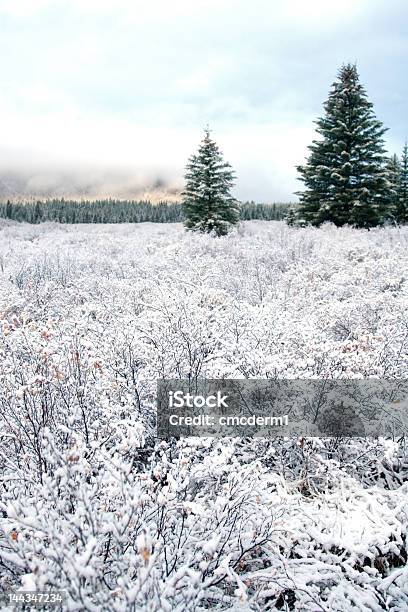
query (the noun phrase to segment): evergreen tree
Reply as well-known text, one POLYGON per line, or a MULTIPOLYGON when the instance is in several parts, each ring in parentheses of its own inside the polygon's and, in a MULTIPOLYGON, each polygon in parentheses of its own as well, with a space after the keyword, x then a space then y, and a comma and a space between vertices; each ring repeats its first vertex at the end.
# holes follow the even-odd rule
POLYGON ((232 226, 239 222, 239 204, 230 192, 234 184, 234 174, 229 163, 225 162, 217 145, 211 138, 209 129, 207 128, 203 139, 196 154, 190 157, 185 176, 186 185, 183 194, 183 209, 185 217, 185 225, 189 230, 204 232, 214 232, 218 236, 225 235, 232 226))
POLYGON ((287 225, 292 226, 296 225, 296 212, 294 206, 291 206, 285 218, 287 225))
POLYGON ((399 180, 397 195, 396 214, 396 221, 399 223, 408 223, 408 145, 406 141, 401 158, 399 180))
POLYGON ((396 154, 393 154, 388 160, 386 166, 388 182, 389 182, 389 188, 388 211, 390 218, 397 220, 398 214, 399 187, 400 183, 401 167, 399 160, 396 154))
POLYGON ((38 223, 40 222, 42 218, 42 214, 41 203, 38 201, 37 201, 34 208, 34 217, 33 221, 34 223, 38 223))
POLYGON ((12 219, 13 215, 13 210, 12 205, 10 200, 7 200, 6 207, 5 215, 7 219, 12 219))
POLYGON ((368 100, 365 90, 360 83, 356 65, 347 64, 341 68, 337 79, 333 84, 328 99, 324 105, 325 115, 317 120, 317 133, 322 137, 308 146, 311 152, 306 164, 297 168, 306 187, 305 191, 299 193, 300 199, 299 219, 308 223, 318 225, 325 221, 330 221, 339 226, 350 223, 358 227, 371 227, 380 223, 386 210, 389 194, 389 186, 386 175, 383 141, 382 137, 386 130, 374 114, 372 105, 368 100))

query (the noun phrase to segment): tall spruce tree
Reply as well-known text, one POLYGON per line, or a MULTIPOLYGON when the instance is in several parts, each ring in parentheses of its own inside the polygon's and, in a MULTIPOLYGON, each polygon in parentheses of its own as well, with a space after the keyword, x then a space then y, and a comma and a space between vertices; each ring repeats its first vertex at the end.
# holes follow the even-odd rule
POLYGON ((317 120, 317 133, 322 137, 308 146, 311 152, 306 164, 297 168, 306 187, 304 192, 299 192, 300 200, 299 219, 317 226, 325 221, 330 221, 339 226, 349 223, 359 227, 371 227, 380 223, 386 212, 389 194, 389 185, 385 168, 385 151, 382 138, 386 130, 374 114, 373 105, 369 102, 364 88, 359 81, 359 76, 355 65, 347 64, 340 69, 337 80, 333 84, 328 99, 324 105, 325 115, 317 120))
POLYGON ((408 145, 406 141, 402 154, 400 164, 400 168, 399 181, 397 193, 396 216, 396 221, 401 224, 408 223, 408 145))
POLYGON ((197 153, 190 157, 185 176, 186 185, 183 194, 183 209, 185 217, 185 226, 190 230, 209 233, 213 232, 218 236, 227 234, 230 228, 239 222, 239 203, 230 193, 233 186, 235 176, 230 164, 224 161, 218 146, 210 137, 210 131, 207 127, 197 153))

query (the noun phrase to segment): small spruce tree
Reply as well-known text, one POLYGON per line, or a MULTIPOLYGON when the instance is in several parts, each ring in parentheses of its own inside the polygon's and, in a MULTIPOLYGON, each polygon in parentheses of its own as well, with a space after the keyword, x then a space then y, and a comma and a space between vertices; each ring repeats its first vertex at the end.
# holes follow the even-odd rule
POLYGON ((311 152, 306 164, 297 168, 307 189, 298 193, 300 197, 299 220, 317 225, 329 220, 339 226, 349 223, 359 227, 371 227, 380 223, 386 211, 389 194, 389 185, 385 168, 383 136, 386 130, 374 114, 372 104, 368 100, 365 90, 359 81, 359 76, 355 65, 348 64, 342 67, 324 106, 325 115, 317 120, 317 133, 322 137, 308 146, 311 152))
POLYGON ((33 217, 33 222, 36 223, 40 223, 42 218, 42 210, 40 201, 37 201, 34 208, 33 217))
POLYGON ((296 225, 296 220, 297 220, 296 216, 296 212, 294 206, 290 206, 290 207, 285 217, 285 220, 288 226, 292 226, 292 227, 296 225))
POLYGON ((11 219, 12 219, 13 215, 13 208, 12 204, 10 200, 7 200, 6 206, 6 210, 5 214, 6 218, 11 219))
POLYGON ((234 184, 234 173, 229 163, 225 162, 217 145, 210 137, 210 130, 206 127, 204 136, 197 153, 190 158, 186 168, 185 180, 186 184, 183 193, 183 208, 185 219, 185 226, 190 230, 209 233, 213 232, 218 236, 227 234, 230 228, 239 222, 239 203, 231 194, 231 190, 234 184))
POLYGON ((402 154, 400 164, 399 182, 398 183, 396 211, 396 221, 400 224, 408 223, 408 145, 406 141, 402 154))
POLYGON ((387 161, 386 167, 389 186, 388 213, 388 215, 392 220, 397 221, 398 217, 399 189, 401 173, 401 166, 397 155, 393 154, 387 161))

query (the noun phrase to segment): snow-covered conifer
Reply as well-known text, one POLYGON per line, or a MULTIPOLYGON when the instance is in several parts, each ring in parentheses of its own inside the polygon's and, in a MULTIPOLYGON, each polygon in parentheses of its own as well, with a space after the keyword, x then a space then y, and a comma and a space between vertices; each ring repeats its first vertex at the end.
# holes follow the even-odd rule
POLYGON ((185 178, 186 184, 183 194, 183 206, 185 217, 185 226, 190 230, 206 233, 214 232, 218 236, 227 234, 230 228, 239 222, 239 205, 237 201, 231 194, 231 190, 234 184, 234 173, 229 163, 224 161, 218 146, 210 136, 210 130, 206 127, 204 136, 197 153, 191 157, 187 165, 185 178))
POLYGON ((291 206, 289 209, 287 214, 285 218, 286 223, 290 226, 294 226, 296 223, 296 211, 294 206, 291 206))
POLYGON ((396 208, 396 218, 397 222, 402 224, 408 222, 408 143, 406 142, 403 150, 399 167, 398 194, 396 208))
POLYGON ((372 103, 368 101, 364 87, 360 83, 356 66, 349 64, 342 67, 324 106, 325 116, 316 120, 317 132, 322 138, 313 141, 309 148, 311 153, 305 165, 297 168, 306 187, 305 191, 299 193, 301 204, 299 214, 302 219, 314 225, 318 225, 325 221, 331 221, 337 225, 352 224, 358 227, 370 227, 380 224, 385 214, 389 195, 389 185, 385 168, 383 137, 386 130, 383 125, 375 116, 372 103))
POLYGON ((393 154, 387 161, 386 167, 387 171, 387 177, 390 185, 389 194, 389 214, 392 219, 396 221, 398 216, 399 186, 400 182, 401 170, 401 166, 397 155, 393 154))

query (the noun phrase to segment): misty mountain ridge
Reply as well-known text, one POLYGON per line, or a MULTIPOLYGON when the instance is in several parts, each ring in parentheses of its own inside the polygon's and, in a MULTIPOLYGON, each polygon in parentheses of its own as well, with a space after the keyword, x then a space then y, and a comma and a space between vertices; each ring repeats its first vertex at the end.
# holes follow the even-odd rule
POLYGON ((180 200, 180 188, 160 177, 143 179, 131 176, 125 172, 76 172, 62 171, 22 173, 14 171, 2 171, 0 175, 0 200, 8 199, 12 201, 38 199, 58 198, 95 200, 109 198, 135 200, 149 200, 153 202, 165 201, 174 202, 180 200))

